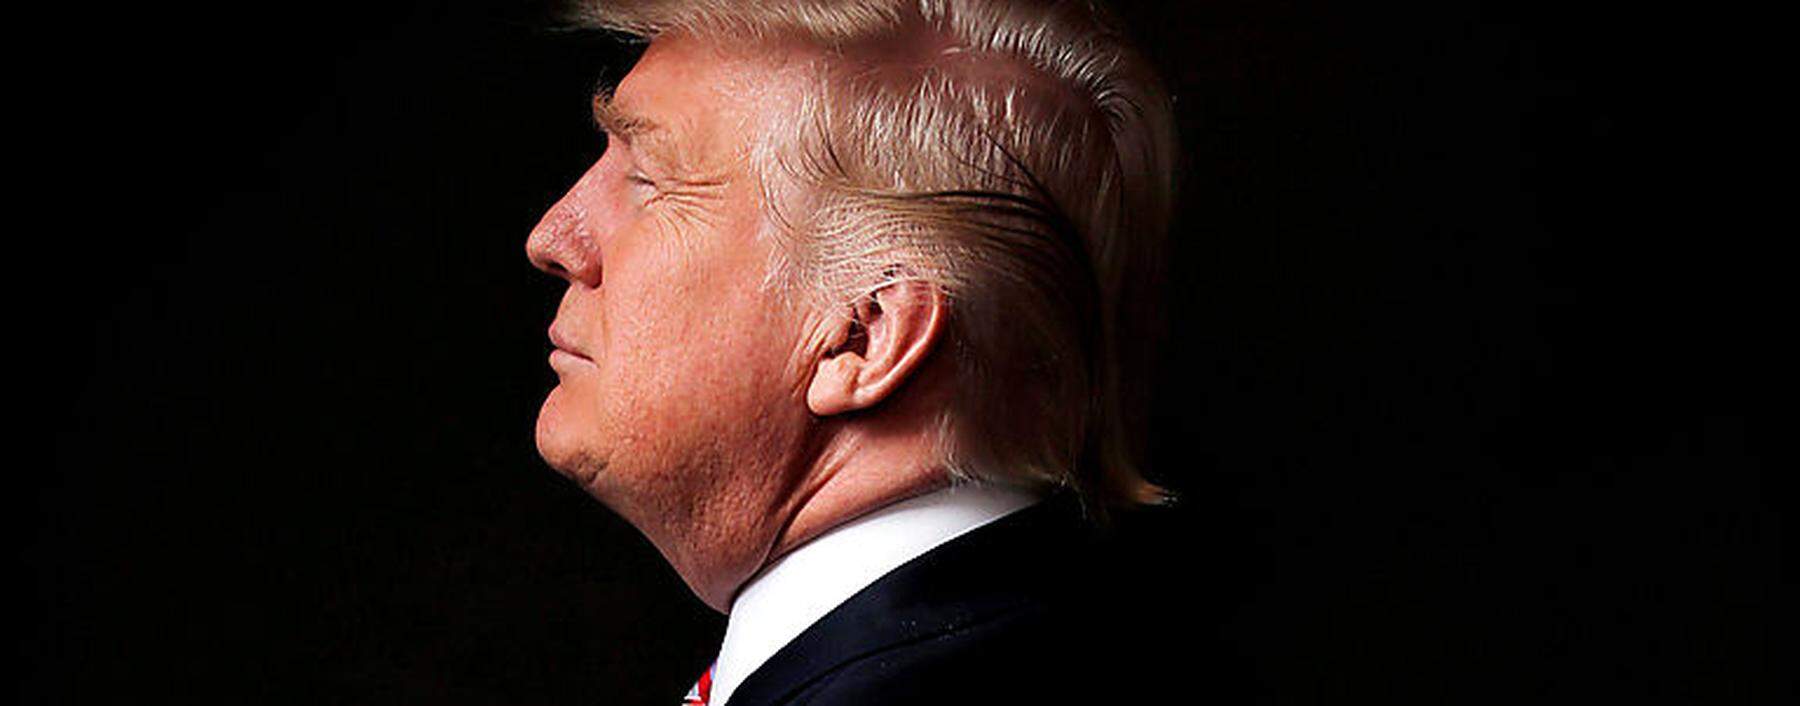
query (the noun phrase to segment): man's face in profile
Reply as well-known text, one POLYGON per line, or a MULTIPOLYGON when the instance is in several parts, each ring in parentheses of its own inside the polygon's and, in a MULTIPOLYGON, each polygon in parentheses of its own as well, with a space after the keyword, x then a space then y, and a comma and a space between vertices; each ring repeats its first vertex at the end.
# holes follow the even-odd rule
POLYGON ((560 380, 541 408, 536 435, 541 455, 647 534, 679 569, 693 552, 731 551, 736 518, 766 513, 782 494, 780 465, 809 420, 804 403, 803 322, 764 281, 774 253, 749 152, 751 138, 782 113, 770 95, 783 81, 763 55, 724 54, 700 41, 667 37, 656 40, 597 113, 610 139, 604 154, 534 228, 527 246, 533 264, 569 282, 549 334, 557 347, 549 359, 560 380))

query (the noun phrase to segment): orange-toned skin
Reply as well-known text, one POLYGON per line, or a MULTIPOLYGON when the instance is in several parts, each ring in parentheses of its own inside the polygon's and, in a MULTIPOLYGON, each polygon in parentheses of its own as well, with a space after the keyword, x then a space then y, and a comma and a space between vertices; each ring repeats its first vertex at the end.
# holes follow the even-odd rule
POLYGON ((726 48, 679 35, 657 38, 616 90, 605 113, 617 131, 603 155, 546 215, 527 240, 533 264, 569 282, 550 334, 556 348, 549 361, 560 379, 540 410, 536 435, 542 457, 644 533, 704 602, 723 612, 740 586, 768 562, 838 523, 948 482, 931 432, 949 388, 948 367, 933 355, 947 315, 942 297, 918 285, 892 285, 851 311, 808 311, 764 283, 773 253, 763 196, 749 160, 754 136, 779 129, 814 57, 803 49, 763 46, 726 48))

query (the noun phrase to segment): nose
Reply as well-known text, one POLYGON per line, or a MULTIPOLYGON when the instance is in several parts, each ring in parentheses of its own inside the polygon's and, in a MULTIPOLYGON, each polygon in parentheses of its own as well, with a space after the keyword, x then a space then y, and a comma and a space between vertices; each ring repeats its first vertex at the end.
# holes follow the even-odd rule
POLYGON ((582 283, 589 287, 598 287, 602 270, 596 242, 589 230, 590 218, 579 197, 581 187, 577 186, 550 209, 533 229, 527 239, 526 248, 529 259, 536 268, 573 283, 582 283))

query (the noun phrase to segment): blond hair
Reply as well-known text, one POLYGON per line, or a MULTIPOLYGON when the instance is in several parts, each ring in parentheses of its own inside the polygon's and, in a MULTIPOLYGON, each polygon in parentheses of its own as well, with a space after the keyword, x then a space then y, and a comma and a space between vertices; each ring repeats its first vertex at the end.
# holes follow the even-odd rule
POLYGON ((1028 2, 1021 0, 654 0, 591 2, 576 7, 578 23, 648 37, 674 32, 736 40, 799 40, 824 49, 818 89, 797 105, 799 132, 779 137, 764 164, 764 187, 782 238, 772 278, 826 306, 843 306, 897 278, 928 280, 952 303, 950 346, 957 369, 958 396, 945 416, 945 455, 953 474, 966 478, 1074 487, 1101 516, 1106 504, 1161 502, 1168 495, 1139 474, 1123 415, 1122 341, 1149 304, 1146 292, 1170 218, 1175 140, 1169 100, 1154 72, 1102 10, 1089 2, 1028 2))

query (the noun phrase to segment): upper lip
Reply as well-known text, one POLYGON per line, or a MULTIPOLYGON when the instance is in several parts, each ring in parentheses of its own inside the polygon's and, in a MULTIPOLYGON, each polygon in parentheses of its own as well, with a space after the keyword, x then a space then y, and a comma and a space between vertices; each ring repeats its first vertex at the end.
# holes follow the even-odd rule
POLYGON ((588 358, 586 354, 573 345, 570 339, 562 330, 553 327, 549 331, 549 337, 552 343, 556 348, 583 358, 588 358))

